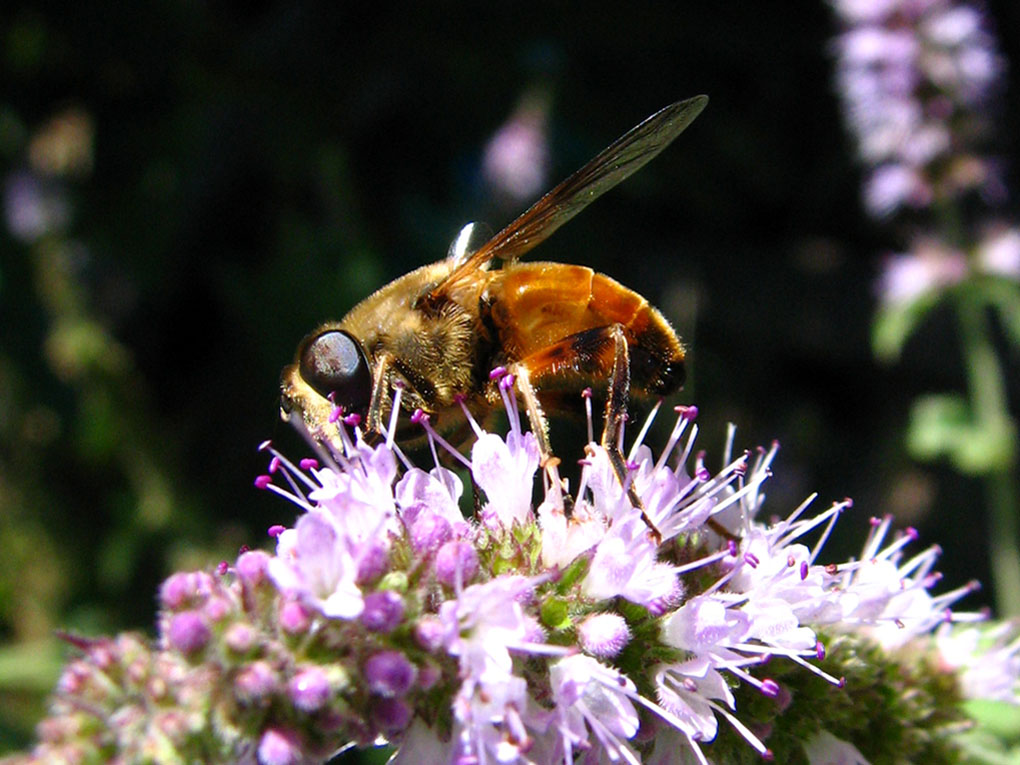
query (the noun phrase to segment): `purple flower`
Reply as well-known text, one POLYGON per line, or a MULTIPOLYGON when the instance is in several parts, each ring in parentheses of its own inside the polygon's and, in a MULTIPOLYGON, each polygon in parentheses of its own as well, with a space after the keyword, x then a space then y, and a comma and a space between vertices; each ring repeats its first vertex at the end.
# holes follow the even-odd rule
POLYGON ((320 510, 311 510, 300 517, 294 529, 283 532, 278 539, 277 556, 269 563, 269 572, 278 588, 322 612, 325 616, 346 619, 356 618, 362 611, 364 606, 361 592, 356 583, 358 566, 347 539, 339 533, 332 517, 320 510))
POLYGON ((532 495, 534 476, 539 464, 539 451, 537 441, 532 433, 511 429, 505 440, 492 433, 486 433, 479 437, 472 448, 471 455, 472 473, 477 483, 485 492, 488 502, 483 512, 507 528, 514 523, 522 524, 530 519, 532 512, 532 495))
POLYGON ((524 98, 509 120, 502 125, 489 141, 485 149, 483 160, 483 173, 487 183, 497 191, 516 201, 530 200, 544 188, 549 161, 546 131, 548 99, 541 95, 531 94, 524 98))
MULTIPOLYGON (((298 762, 323 760, 347 743, 389 741, 397 747, 393 763, 707 762, 721 721, 733 728, 759 756, 770 758, 771 727, 781 728, 797 688, 796 672, 784 673, 782 685, 761 672, 766 660, 784 661, 838 687, 844 684, 820 666, 826 652, 816 633, 840 636, 839 651, 863 638, 898 655, 932 652, 930 632, 948 619, 970 621, 977 616, 948 610, 970 587, 934 595, 936 549, 906 554, 917 533, 891 536, 889 520, 875 521, 857 560, 823 565, 820 552, 848 501, 809 516, 807 501, 783 519, 764 524, 757 519, 777 446, 731 457, 729 446, 715 475, 694 448, 693 409, 680 409, 665 451, 657 456, 639 440, 628 452, 628 481, 660 532, 652 533, 598 447, 590 444, 569 518, 562 491, 548 491, 536 513, 530 500, 535 469, 519 420, 507 439, 487 440, 493 459, 481 458, 469 468, 497 482, 520 481, 513 498, 490 487, 488 519, 454 517, 461 484, 438 468, 429 474, 407 465, 404 477, 396 481, 380 448, 354 447, 334 466, 294 465, 277 455, 264 488, 285 495, 304 511, 293 528, 278 534, 275 556, 245 554, 219 576, 177 575, 161 590, 164 649, 150 655, 130 641, 82 641, 84 654, 61 677, 58 714, 83 715, 84 723, 54 737, 85 730, 158 731, 167 756, 190 761, 212 750, 239 761, 298 762), (786 713, 769 726, 744 724, 735 686, 752 688, 786 713), (371 500, 380 503, 374 527, 368 511, 371 500), (283 472, 288 489, 274 483, 283 472)), ((1015 700, 1020 648, 1014 632, 973 634, 939 626, 940 660, 976 696, 1015 700)), ((853 745, 820 735, 803 744, 808 757, 854 757, 853 745)), ((817 727, 826 731, 826 704, 817 705, 817 727)))

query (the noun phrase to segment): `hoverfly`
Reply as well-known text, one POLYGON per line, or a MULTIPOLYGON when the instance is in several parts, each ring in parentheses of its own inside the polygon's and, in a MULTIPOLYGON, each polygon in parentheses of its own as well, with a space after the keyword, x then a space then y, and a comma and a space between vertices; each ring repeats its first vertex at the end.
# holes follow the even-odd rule
POLYGON ((548 262, 523 263, 518 260, 593 201, 653 159, 693 121, 707 104, 707 96, 699 96, 665 107, 627 132, 476 250, 453 249, 449 258, 420 268, 388 284, 355 306, 341 321, 324 323, 299 343, 294 362, 283 370, 281 384, 281 417, 299 416, 313 439, 341 449, 338 433, 329 417, 337 406, 359 415, 367 434, 384 435, 384 421, 399 386, 402 409, 425 411, 436 428, 448 431, 464 424, 460 402, 481 416, 503 407, 498 385, 489 372, 501 366, 514 376, 514 384, 540 448, 548 476, 557 480, 542 401, 547 391, 579 390, 599 379, 609 379, 603 442, 622 483, 626 468, 618 443, 629 394, 665 396, 680 390, 684 381, 685 348, 666 319, 639 294, 588 267, 548 262))

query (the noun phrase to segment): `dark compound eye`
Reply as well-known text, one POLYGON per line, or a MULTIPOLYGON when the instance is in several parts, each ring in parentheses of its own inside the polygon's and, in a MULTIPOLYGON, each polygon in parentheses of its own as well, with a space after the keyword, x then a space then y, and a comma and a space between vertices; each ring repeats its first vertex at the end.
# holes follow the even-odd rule
POLYGON ((347 333, 339 330, 330 330, 315 337, 302 351, 300 361, 300 374, 303 379, 325 398, 334 393, 334 403, 343 407, 346 412, 365 412, 368 408, 371 396, 371 375, 367 360, 359 343, 347 333))

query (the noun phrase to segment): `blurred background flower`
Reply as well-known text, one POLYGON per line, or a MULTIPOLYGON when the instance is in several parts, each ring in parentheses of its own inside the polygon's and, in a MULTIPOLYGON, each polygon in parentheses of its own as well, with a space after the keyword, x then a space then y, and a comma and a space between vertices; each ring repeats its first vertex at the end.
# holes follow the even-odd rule
POLYGON ((862 191, 867 211, 889 222, 890 233, 907 251, 886 257, 879 281, 879 302, 872 343, 881 360, 895 360, 911 336, 925 336, 932 309, 941 308, 956 319, 959 328, 953 337, 960 349, 946 348, 946 363, 957 355, 966 379, 965 393, 927 393, 914 399, 907 437, 908 449, 919 460, 947 459, 959 472, 982 478, 986 489, 978 505, 987 511, 988 547, 998 609, 1002 615, 1020 615, 1020 491, 1016 418, 1010 413, 1009 364, 1020 348, 1020 234, 1004 208, 1008 186, 1001 173, 1003 165, 994 152, 995 124, 1002 111, 997 98, 1006 88, 1006 64, 998 45, 995 22, 983 4, 961 0, 894 0, 878 3, 832 0, 844 28, 837 40, 837 80, 846 120, 853 133, 866 177, 862 191))
MULTIPOLYGON (((951 582, 990 578, 979 478, 960 474, 947 459, 918 462, 907 452, 905 434, 912 402, 924 392, 966 389, 953 312, 936 306, 915 335, 902 330, 895 366, 874 360, 871 333, 885 252, 913 253, 912 236, 890 237, 889 219, 871 220, 859 189, 872 177, 845 131, 833 83, 832 39, 838 28, 830 6, 816 1, 760 10, 711 3, 549 6, 528 23, 517 6, 446 5, 441 26, 432 9, 350 11, 323 3, 59 5, 38 0, 4 9, 0 149, 4 218, 0 233, 0 607, 0 747, 23 746, 56 676, 61 650, 50 637, 55 626, 93 634, 153 626, 155 586, 167 573, 234 557, 240 544, 265 547, 270 523, 292 524, 278 503, 249 487, 262 464, 255 445, 271 436, 296 456, 304 446, 277 421, 277 379, 300 337, 325 318, 335 318, 382 283, 443 255, 463 223, 478 218, 496 229, 520 209, 494 190, 484 171, 486 151, 532 92, 545 93, 542 115, 524 148, 546 150, 545 190, 642 117, 679 98, 705 92, 713 98, 707 111, 673 148, 556 234, 533 257, 592 265, 641 292, 662 308, 691 346, 690 382, 679 401, 702 405, 704 434, 720 434, 731 419, 750 443, 781 439, 784 469, 770 487, 770 500, 787 507, 815 489, 825 501, 849 495, 865 507, 887 509, 946 548, 939 567, 951 582)), ((995 207, 975 256, 953 239, 937 258, 966 250, 967 273, 1015 272, 1016 202, 1002 193, 1017 188, 1019 8, 1002 0, 984 8, 991 21, 954 48, 1001 30, 986 92, 998 106, 965 149, 979 159, 946 170, 938 183, 968 189, 963 209, 995 207)), ((1000 310, 990 335, 1009 412, 1015 418, 1020 382, 1010 320, 1000 310)), ((936 129, 922 156, 942 157, 936 108, 919 123, 936 129)), ((920 158, 881 161, 916 172, 920 158)), ((890 2, 855 2, 864 17, 890 2)), ((995 602, 994 586, 967 602, 995 602)), ((907 227, 918 208, 898 203, 907 227)), ((583 440, 561 423, 566 445, 583 440)))

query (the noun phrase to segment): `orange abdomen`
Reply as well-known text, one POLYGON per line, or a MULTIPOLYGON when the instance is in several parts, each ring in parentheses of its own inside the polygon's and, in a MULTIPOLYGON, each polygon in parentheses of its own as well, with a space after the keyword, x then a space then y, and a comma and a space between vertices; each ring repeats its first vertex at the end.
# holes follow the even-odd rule
POLYGON ((509 362, 526 360, 536 383, 561 377, 602 378, 610 373, 613 358, 612 337, 607 330, 617 324, 623 326, 630 353, 632 391, 666 395, 679 389, 683 382, 684 349, 669 323, 645 298, 608 277, 583 266, 552 263, 515 264, 493 273, 487 292, 491 303, 490 314, 509 362))

